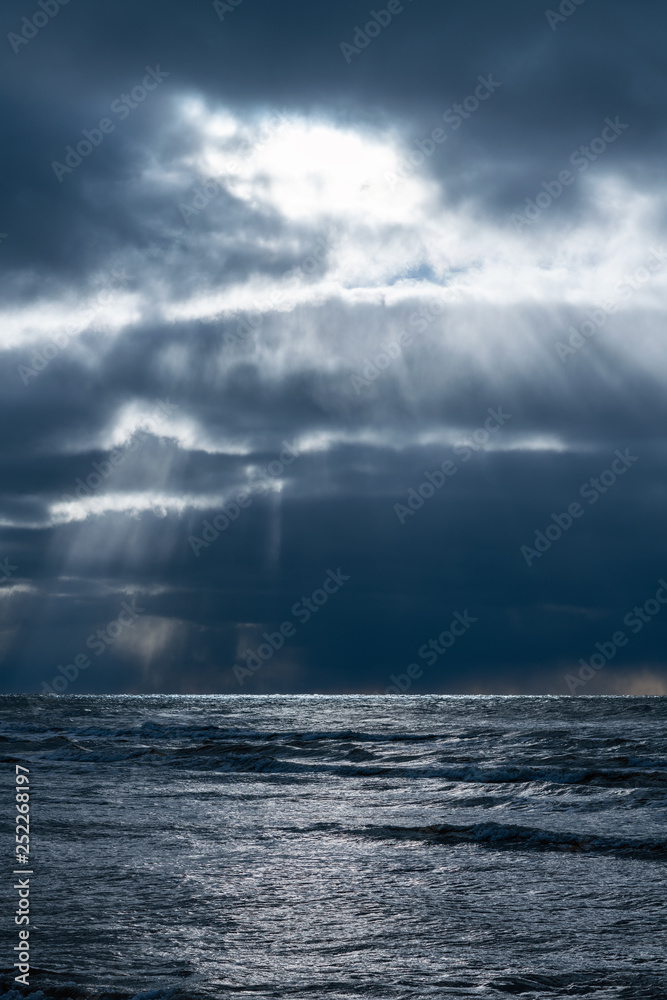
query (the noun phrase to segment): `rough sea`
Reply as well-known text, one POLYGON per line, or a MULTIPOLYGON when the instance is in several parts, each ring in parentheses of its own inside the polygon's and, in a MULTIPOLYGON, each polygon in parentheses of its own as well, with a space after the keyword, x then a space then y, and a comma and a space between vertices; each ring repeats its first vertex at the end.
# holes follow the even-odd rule
POLYGON ((667 998, 667 698, 618 697, 274 696, 261 697, 117 696, 3 696, 0 700, 0 739, 3 752, 1 825, 4 848, 1 997, 49 998, 216 998, 335 1000, 419 998, 667 998), (30 986, 13 982, 16 934, 14 765, 30 768, 30 986))

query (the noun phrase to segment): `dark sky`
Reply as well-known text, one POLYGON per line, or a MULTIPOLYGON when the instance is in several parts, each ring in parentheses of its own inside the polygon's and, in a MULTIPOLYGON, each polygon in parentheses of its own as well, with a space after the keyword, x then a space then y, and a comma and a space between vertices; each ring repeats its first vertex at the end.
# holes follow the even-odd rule
POLYGON ((225 2, 7 0, 2 9, 1 301, 0 642, 4 691, 131 692, 423 692, 667 693, 665 498, 667 218, 665 212, 665 5, 651 0, 543 3, 421 0, 372 6, 353 0, 237 0, 225 2))

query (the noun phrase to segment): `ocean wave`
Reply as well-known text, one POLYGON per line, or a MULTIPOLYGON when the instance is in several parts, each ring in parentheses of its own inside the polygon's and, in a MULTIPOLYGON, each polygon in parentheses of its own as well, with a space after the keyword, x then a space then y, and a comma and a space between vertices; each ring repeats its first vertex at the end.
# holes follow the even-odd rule
POLYGON ((554 994, 558 996, 594 998, 598 997, 602 1000, 608 1000, 612 997, 625 997, 634 1000, 664 1000, 665 995, 664 980, 652 974, 603 974, 577 971, 565 974, 537 974, 511 975, 494 978, 485 982, 484 987, 499 994, 519 995, 528 998, 539 998, 554 994))
MULTIPOLYGON (((631 997, 635 1000, 665 1000, 664 977, 653 972, 614 972, 574 970, 565 972, 529 972, 491 976, 471 969, 468 975, 439 976, 431 985, 441 992, 437 995, 460 998, 518 996, 535 1000, 549 996, 608 1000, 612 997, 631 997)), ((7 970, 0 970, 0 996, 1 1000, 123 1000, 210 1000, 249 994, 261 1000, 286 994, 276 986, 204 988, 195 990, 178 987, 161 987, 139 991, 125 991, 101 987, 91 988, 74 983, 70 977, 31 970, 33 984, 27 989, 14 987, 12 974, 7 970)), ((395 998, 424 995, 422 979, 403 976, 400 987, 392 980, 322 982, 294 987, 288 993, 296 1000, 331 994, 361 997, 395 998), (406 988, 415 990, 406 995, 406 988)))
POLYGON ((405 781, 433 780, 472 785, 540 785, 544 791, 550 786, 578 786, 632 788, 666 788, 667 770, 655 759, 625 759, 621 762, 597 762, 588 766, 558 765, 539 761, 496 764, 491 762, 459 763, 439 762, 419 754, 397 756, 393 751, 369 750, 368 745, 356 746, 336 744, 315 750, 312 745, 301 748, 282 739, 227 742, 223 740, 181 745, 157 744, 145 741, 120 743, 97 739, 87 742, 77 734, 77 738, 62 735, 6 748, 1 760, 5 763, 21 763, 28 759, 118 765, 131 763, 224 773, 238 773, 292 776, 296 779, 319 775, 367 779, 379 777, 405 781))
POLYGON ((376 839, 421 841, 434 844, 471 844, 498 849, 536 850, 543 851, 564 851, 575 853, 609 854, 639 857, 652 860, 667 860, 667 840, 654 838, 629 838, 573 833, 491 822, 460 826, 444 824, 415 827, 385 826, 370 826, 354 831, 345 831, 341 828, 339 832, 376 839))
MULTIPOLYGON (((71 976, 42 969, 31 967, 30 974, 30 986, 17 985, 14 978, 15 973, 8 969, 0 969, 0 1000, 198 1000, 206 994, 187 991, 180 987, 163 986, 141 991, 126 991, 100 986, 91 986, 75 982, 71 976)), ((172 973, 177 976, 190 975, 189 971, 172 973)))

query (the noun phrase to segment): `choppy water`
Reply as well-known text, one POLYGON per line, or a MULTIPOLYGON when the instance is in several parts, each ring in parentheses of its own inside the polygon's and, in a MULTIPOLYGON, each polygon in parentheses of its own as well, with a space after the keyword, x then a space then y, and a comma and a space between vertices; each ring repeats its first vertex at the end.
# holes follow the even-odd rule
POLYGON ((312 1000, 499 997, 667 998, 667 769, 667 698, 443 697, 4 697, 0 698, 0 748, 3 754, 1 827, 6 863, 1 996, 229 998, 312 1000), (12 880, 14 762, 30 766, 33 858, 31 936, 33 969, 30 989, 14 992, 9 974, 16 937, 12 880))

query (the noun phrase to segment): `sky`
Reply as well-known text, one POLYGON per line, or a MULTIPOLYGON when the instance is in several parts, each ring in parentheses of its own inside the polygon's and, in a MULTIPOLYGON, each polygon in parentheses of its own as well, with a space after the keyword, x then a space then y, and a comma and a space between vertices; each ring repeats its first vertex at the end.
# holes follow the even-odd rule
POLYGON ((374 7, 358 0, 96 1, 8 0, 0 13, 3 154, 0 163, 0 643, 2 690, 53 693, 434 693, 667 694, 665 498, 667 219, 665 194, 666 10, 653 0, 514 1, 393 0, 374 7))

